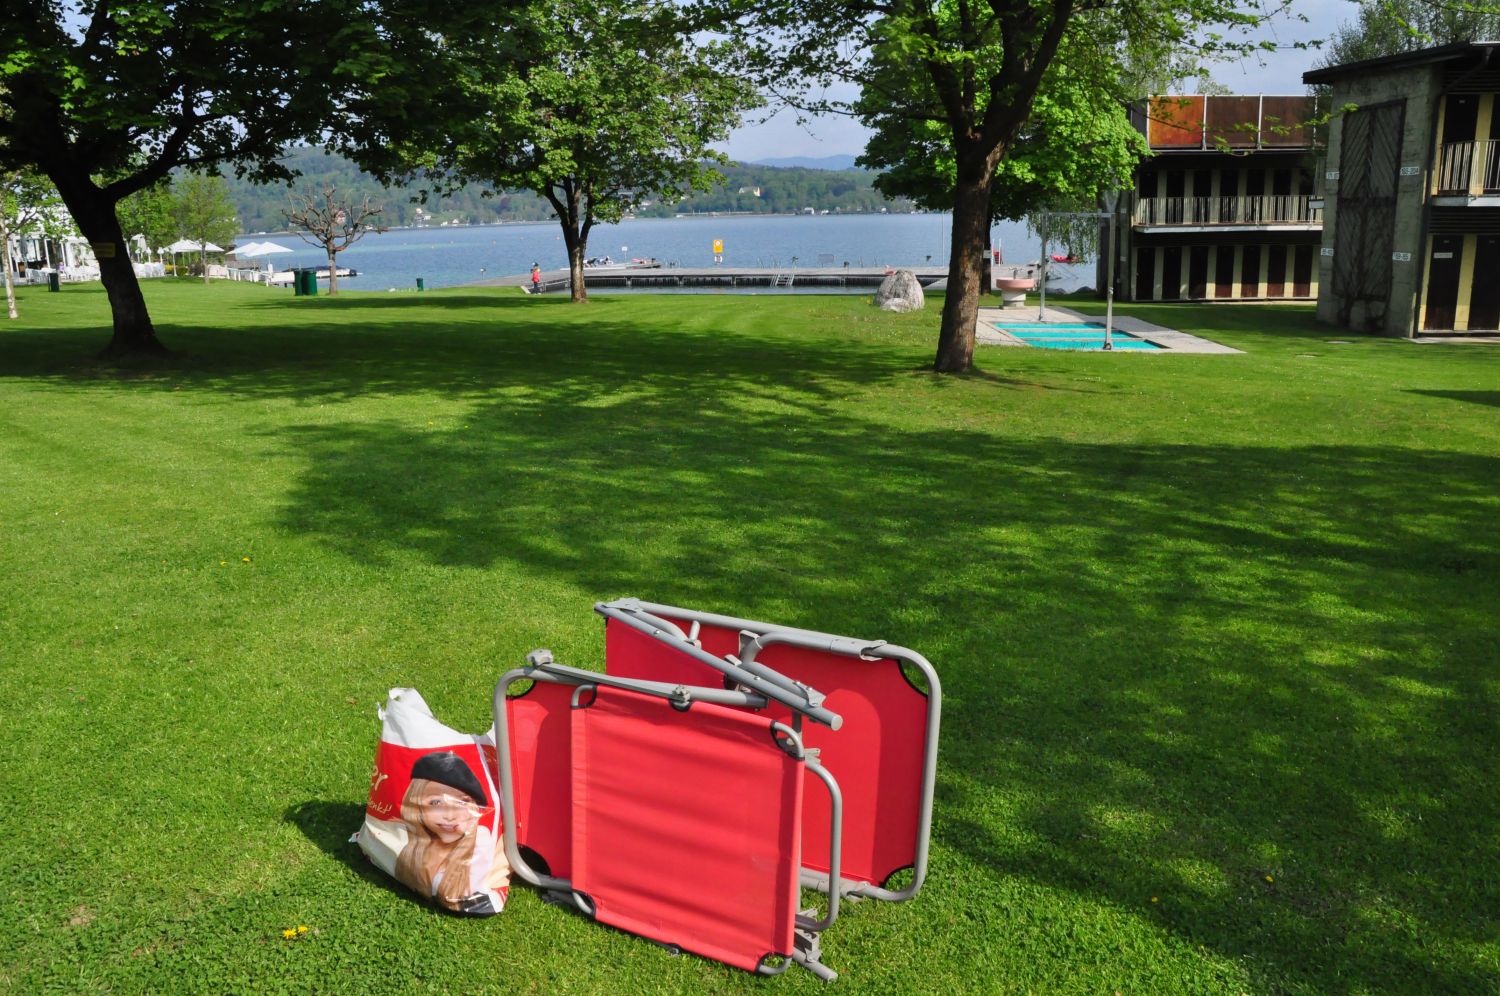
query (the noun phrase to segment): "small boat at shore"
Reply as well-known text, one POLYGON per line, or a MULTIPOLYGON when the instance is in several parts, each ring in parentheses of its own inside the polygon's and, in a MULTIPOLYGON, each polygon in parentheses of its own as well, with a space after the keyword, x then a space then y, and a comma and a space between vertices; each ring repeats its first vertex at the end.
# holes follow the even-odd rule
POLYGON ((608 256, 586 258, 584 265, 586 270, 593 271, 614 271, 648 269, 661 269, 663 264, 654 257, 633 258, 628 261, 616 261, 608 256))

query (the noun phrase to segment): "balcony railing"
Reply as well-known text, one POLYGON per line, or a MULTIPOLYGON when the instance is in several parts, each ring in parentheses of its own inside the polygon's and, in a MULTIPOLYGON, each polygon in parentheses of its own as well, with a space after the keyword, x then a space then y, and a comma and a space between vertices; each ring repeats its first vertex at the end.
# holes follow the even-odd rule
POLYGON ((1434 182, 1433 194, 1441 196, 1475 196, 1485 194, 1500 194, 1500 141, 1489 140, 1484 141, 1449 143, 1442 146, 1434 182))
POLYGON ((1143 198, 1136 203, 1133 221, 1137 226, 1213 225, 1322 224, 1321 199, 1306 195, 1265 195, 1261 196, 1230 196, 1143 198))

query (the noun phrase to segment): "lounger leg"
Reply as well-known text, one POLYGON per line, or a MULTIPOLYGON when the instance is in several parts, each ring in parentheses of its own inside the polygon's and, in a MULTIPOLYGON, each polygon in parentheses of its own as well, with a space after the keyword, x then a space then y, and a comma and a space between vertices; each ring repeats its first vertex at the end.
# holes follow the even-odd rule
POLYGON ((798 929, 795 934, 795 949, 792 956, 793 961, 800 965, 825 982, 833 982, 839 977, 837 972, 821 962, 821 952, 819 934, 798 929))

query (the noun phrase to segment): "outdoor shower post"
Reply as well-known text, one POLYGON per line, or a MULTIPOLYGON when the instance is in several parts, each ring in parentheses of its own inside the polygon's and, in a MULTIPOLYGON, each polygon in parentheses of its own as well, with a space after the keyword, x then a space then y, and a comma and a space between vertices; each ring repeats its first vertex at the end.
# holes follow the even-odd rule
POLYGON ((1046 213, 1044 212, 1043 231, 1041 245, 1040 274, 1040 301, 1038 317, 1039 322, 1045 322, 1046 289, 1048 262, 1048 246, 1046 213))
POLYGON ((1119 190, 1114 188, 1118 185, 1112 182, 1112 188, 1104 194, 1105 205, 1109 213, 1106 262, 1107 267, 1106 318, 1105 335, 1103 349, 1112 352, 1113 302, 1113 295, 1116 269, 1115 250, 1117 205, 1119 197, 1119 190))

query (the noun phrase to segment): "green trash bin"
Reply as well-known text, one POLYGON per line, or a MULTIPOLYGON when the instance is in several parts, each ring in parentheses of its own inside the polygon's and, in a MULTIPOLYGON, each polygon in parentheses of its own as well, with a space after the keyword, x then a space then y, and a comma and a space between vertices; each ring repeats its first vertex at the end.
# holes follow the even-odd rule
POLYGON ((416 277, 416 287, 417 291, 424 291, 425 287, 425 283, 424 278, 420 277, 416 277))
POLYGON ((307 269, 299 272, 299 278, 303 287, 301 293, 305 296, 316 296, 318 292, 317 283, 317 274, 315 269, 307 269))
POLYGON ((60 292, 60 275, 55 271, 48 273, 48 286, 50 292, 60 292))
POLYGON ((295 268, 292 272, 292 287, 294 296, 300 296, 304 294, 303 271, 295 268))

